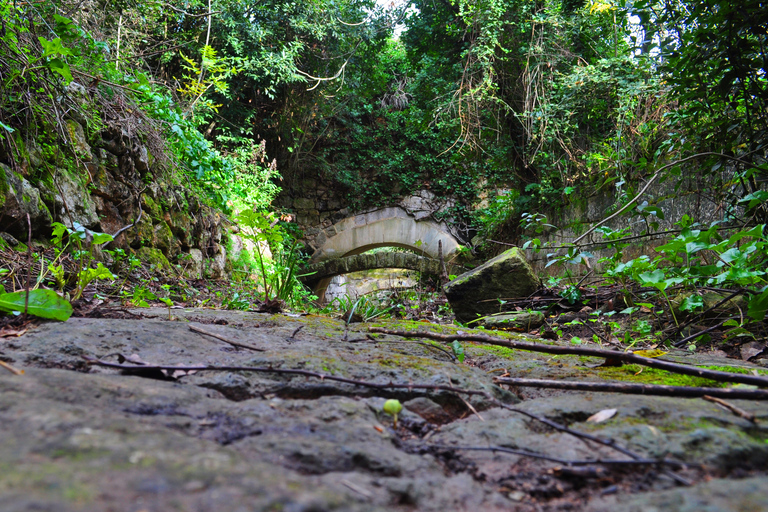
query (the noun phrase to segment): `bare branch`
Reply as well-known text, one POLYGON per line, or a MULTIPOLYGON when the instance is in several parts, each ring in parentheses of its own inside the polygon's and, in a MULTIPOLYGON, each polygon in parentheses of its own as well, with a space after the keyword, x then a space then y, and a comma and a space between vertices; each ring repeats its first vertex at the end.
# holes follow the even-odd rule
POLYGON ((691 387, 615 382, 580 382, 556 380, 498 377, 493 380, 499 384, 506 384, 516 386, 600 392, 681 397, 695 398, 702 397, 764 400, 768 399, 768 390, 752 389, 691 387))
POLYGON ((705 369, 662 360, 655 358, 642 357, 629 352, 624 352, 585 347, 578 347, 550 345, 502 339, 483 334, 466 334, 446 335, 429 332, 419 332, 399 330, 390 330, 371 326, 370 332, 387 334, 406 337, 421 337, 446 342, 451 342, 457 340, 472 341, 522 350, 554 354, 591 356, 619 360, 623 362, 637 364, 681 374, 690 375, 722 382, 730 382, 748 384, 763 387, 768 387, 768 377, 756 375, 741 374, 705 369))

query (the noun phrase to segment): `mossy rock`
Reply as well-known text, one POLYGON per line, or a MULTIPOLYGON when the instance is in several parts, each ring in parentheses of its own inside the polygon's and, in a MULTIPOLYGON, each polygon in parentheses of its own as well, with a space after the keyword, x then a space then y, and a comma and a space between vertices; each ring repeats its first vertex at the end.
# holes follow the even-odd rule
POLYGON ((165 255, 169 258, 174 258, 179 251, 179 243, 176 239, 169 225, 164 220, 154 226, 154 245, 165 255))
POLYGON ((519 312, 511 312, 500 315, 494 315, 485 318, 483 322, 486 328, 493 329, 516 329, 528 331, 532 330, 542 325, 545 320, 544 314, 539 311, 521 311, 519 312))
POLYGON ((500 304, 499 299, 508 298, 525 297, 536 291, 539 286, 539 281, 519 248, 513 248, 474 269, 459 276, 443 287, 445 292, 458 321, 465 323, 489 315, 499 312, 500 304))
POLYGON ((136 251, 137 257, 143 262, 149 263, 159 269, 170 271, 172 269, 172 265, 163 253, 158 248, 142 247, 136 251))

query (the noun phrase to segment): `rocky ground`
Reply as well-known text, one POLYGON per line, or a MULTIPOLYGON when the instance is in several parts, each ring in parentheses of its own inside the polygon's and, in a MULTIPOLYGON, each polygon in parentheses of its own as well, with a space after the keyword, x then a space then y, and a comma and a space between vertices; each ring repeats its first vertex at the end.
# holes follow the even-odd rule
MULTIPOLYGON (((447 511, 684 510, 688 511, 767 510, 768 408, 763 401, 732 401, 758 416, 754 424, 706 400, 501 388, 491 380, 504 371, 518 376, 591 380, 604 377, 596 361, 573 356, 555 357, 467 343, 465 361, 415 340, 367 333, 370 324, 354 324, 347 333, 343 322, 327 318, 194 309, 174 310, 171 322, 165 309, 146 310, 116 310, 113 318, 72 318, 66 323, 38 322, 16 332, 7 326, 0 341, 0 360, 24 371, 22 376, 0 369, 0 502, 4 511, 245 511, 402 510, 447 511), (128 372, 87 363, 85 356, 112 363, 136 361, 161 365, 253 366, 268 370, 297 369, 354 380, 346 383, 304 375, 230 370, 167 375, 158 371, 128 372), (538 419, 553 421, 590 435, 613 439, 639 457, 668 459, 680 465, 606 464, 567 465, 566 461, 631 460, 627 454, 550 427, 538 419), (396 428, 381 406, 392 397, 405 404, 396 428), (559 459, 554 461, 503 452, 479 450, 490 447, 527 451, 559 459), (585 421, 603 409, 617 409, 617 415, 599 424, 585 421), (486 393, 464 395, 445 390, 425 389, 418 385, 451 387, 486 393), (363 383, 385 384, 379 388, 364 387, 363 383)), ((445 330, 451 327, 387 321, 376 325, 445 330)))

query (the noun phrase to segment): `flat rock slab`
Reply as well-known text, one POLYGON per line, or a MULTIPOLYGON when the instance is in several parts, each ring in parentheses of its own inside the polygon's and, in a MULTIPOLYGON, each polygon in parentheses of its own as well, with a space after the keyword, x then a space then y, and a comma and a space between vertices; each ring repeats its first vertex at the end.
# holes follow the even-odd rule
POLYGON ((698 503, 707 495, 719 510, 740 510, 752 489, 768 486, 765 470, 768 459, 768 410, 763 403, 740 401, 736 404, 759 415, 757 425, 737 417, 711 403, 697 400, 577 393, 543 394, 521 402, 513 392, 493 385, 492 378, 502 366, 512 373, 572 371, 537 356, 489 353, 480 345, 465 345, 468 361, 458 365, 448 353, 413 340, 391 337, 368 338, 365 324, 346 332, 343 323, 332 319, 204 310, 174 310, 175 321, 156 308, 149 318, 122 320, 72 318, 67 323, 43 323, 18 338, 0 339, 0 358, 26 371, 20 376, 0 372, 0 500, 2 511, 86 511, 385 510, 581 510, 588 506, 599 510, 652 510, 643 504, 698 503), (154 364, 251 366, 301 369, 367 382, 441 385, 483 391, 503 403, 602 437, 610 437, 645 457, 667 456, 692 466, 676 473, 697 483, 693 488, 682 488, 655 468, 600 467, 599 477, 576 476, 561 469, 562 464, 518 455, 470 449, 494 446, 533 451, 561 459, 626 458, 616 451, 583 442, 481 396, 461 397, 451 392, 414 389, 375 389, 303 376, 237 371, 204 371, 170 380, 122 374, 119 370, 87 365, 83 355, 117 361, 117 353, 154 364), (388 398, 397 398, 405 404, 397 429, 381 409, 388 398), (605 408, 617 408, 618 414, 602 424, 587 423, 587 417, 605 408), (231 341, 263 348, 263 352, 242 349, 197 331, 201 329, 231 341))

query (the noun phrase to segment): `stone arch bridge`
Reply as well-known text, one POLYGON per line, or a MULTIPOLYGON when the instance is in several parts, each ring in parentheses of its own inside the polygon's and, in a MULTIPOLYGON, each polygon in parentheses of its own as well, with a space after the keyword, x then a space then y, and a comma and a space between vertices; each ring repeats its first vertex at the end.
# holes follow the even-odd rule
POLYGON ((447 266, 451 267, 461 247, 457 239, 450 233, 445 225, 430 219, 419 220, 402 207, 391 207, 350 216, 325 229, 315 243, 316 249, 302 274, 312 274, 302 277, 303 282, 312 288, 321 301, 331 278, 337 275, 358 271, 381 268, 402 268, 437 275, 441 272, 439 258, 440 249, 447 266), (400 253, 386 252, 367 254, 361 254, 377 247, 397 247, 409 249, 414 253, 400 253))

